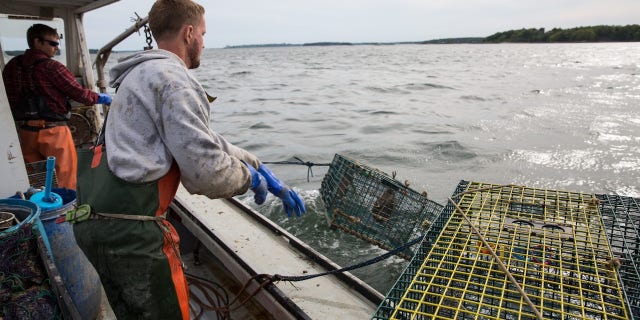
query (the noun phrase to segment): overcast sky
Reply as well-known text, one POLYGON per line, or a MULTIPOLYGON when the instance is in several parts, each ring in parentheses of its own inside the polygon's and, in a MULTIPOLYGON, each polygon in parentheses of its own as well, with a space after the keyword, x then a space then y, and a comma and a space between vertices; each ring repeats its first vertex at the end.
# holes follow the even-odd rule
MULTIPOLYGON (((380 42, 417 41, 457 37, 485 37, 501 31, 525 28, 543 28, 549 30, 555 27, 566 29, 580 26, 640 24, 640 0, 269 0, 202 0, 197 2, 206 8, 207 33, 205 37, 205 46, 209 48, 221 48, 228 45, 281 43, 299 44, 309 42, 335 41, 340 42, 380 42)), ((131 26, 131 19, 136 11, 142 17, 147 15, 153 0, 122 0, 117 3, 86 14, 85 19, 89 48, 99 48, 131 26)), ((117 47, 116 50, 140 50, 145 44, 145 37, 134 35, 117 47)))

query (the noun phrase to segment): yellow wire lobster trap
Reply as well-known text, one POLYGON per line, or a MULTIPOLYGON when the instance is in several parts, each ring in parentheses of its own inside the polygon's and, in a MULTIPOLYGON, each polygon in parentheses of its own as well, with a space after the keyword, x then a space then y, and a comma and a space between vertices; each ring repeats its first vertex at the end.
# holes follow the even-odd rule
MULTIPOLYGON (((336 154, 322 182, 320 192, 327 209, 326 213, 329 224, 387 250, 398 247, 408 242, 426 231, 442 210, 443 206, 431 200, 381 171, 374 169, 343 156, 336 154)), ((413 255, 413 251, 409 248, 397 254, 409 260, 413 255)))
POLYGON ((450 200, 426 234, 416 254, 371 319, 629 319, 631 315, 625 305, 624 293, 619 281, 617 266, 598 211, 600 201, 594 195, 507 185, 498 185, 461 181, 450 200))

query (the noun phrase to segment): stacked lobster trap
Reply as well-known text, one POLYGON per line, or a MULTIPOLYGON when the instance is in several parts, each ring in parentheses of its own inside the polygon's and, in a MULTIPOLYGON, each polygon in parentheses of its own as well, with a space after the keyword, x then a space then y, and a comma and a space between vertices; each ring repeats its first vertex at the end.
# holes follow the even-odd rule
MULTIPOLYGON (((336 154, 327 173, 323 179, 320 191, 327 210, 327 218, 329 224, 385 249, 392 249, 398 247, 423 234, 431 225, 441 211, 443 206, 426 198, 426 195, 419 193, 382 172, 340 155, 336 154)), ((398 255, 408 259, 414 254, 410 247, 398 255)))
POLYGON ((627 301, 634 319, 640 319, 640 199, 615 195, 596 195, 600 202, 599 207, 603 225, 616 260, 614 262, 618 270, 618 274, 622 283, 627 301))
MULTIPOLYGON (((614 255, 608 236, 615 233, 634 240, 623 245, 638 248, 637 231, 623 230, 620 221, 603 223, 598 209, 606 203, 594 195, 507 185, 498 185, 461 181, 450 200, 428 230, 414 257, 371 319, 628 319, 632 317, 619 276, 629 272, 629 285, 637 284, 638 274, 624 269, 619 270, 618 257, 614 255)), ((637 256, 637 250, 623 253, 637 256)), ((627 292, 626 298, 637 303, 627 292)), ((632 295, 637 299, 637 290, 632 295)))

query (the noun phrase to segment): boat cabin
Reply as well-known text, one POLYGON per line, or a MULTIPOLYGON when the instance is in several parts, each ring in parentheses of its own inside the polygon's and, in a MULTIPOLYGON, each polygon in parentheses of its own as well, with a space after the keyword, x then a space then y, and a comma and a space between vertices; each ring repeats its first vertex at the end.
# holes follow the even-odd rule
MULTIPOLYGON (((33 23, 44 23, 57 29, 60 34, 60 46, 59 55, 54 58, 67 66, 81 84, 86 87, 95 91, 96 85, 92 68, 92 60, 86 42, 86 38, 83 22, 83 15, 88 12, 113 3, 119 0, 75 0, 69 1, 47 0, 14 0, 0 2, 0 66, 2 71, 7 62, 15 56, 23 53, 28 47, 26 37, 26 31, 33 23)), ((0 80, 0 125, 3 133, 0 138, 0 146, 7 156, 7 162, 3 161, 0 167, 0 175, 8 178, 0 188, 0 197, 6 197, 14 194, 18 191, 26 191, 29 187, 26 170, 20 149, 19 143, 7 99, 4 82, 0 80)), ((97 106, 86 106, 75 103, 72 110, 72 116, 69 122, 76 146, 82 147, 91 143, 96 136, 101 123, 101 109, 97 106)))

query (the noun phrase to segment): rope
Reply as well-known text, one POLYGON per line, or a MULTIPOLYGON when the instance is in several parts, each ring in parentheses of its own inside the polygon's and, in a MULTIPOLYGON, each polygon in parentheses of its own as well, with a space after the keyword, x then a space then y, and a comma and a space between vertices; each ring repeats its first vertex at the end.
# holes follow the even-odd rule
POLYGON ((202 294, 206 298, 206 302, 199 299, 197 294, 196 294, 191 290, 190 298, 201 308, 197 313, 194 307, 190 305, 191 312, 193 315, 193 319, 200 319, 205 311, 213 311, 217 314, 217 319, 230 319, 229 308, 229 298, 227 293, 221 285, 206 279, 185 272, 185 275, 188 281, 189 286, 197 288, 202 294))
POLYGON ((166 219, 165 215, 157 216, 134 215, 124 214, 114 214, 110 213, 92 212, 95 214, 101 217, 111 219, 135 220, 138 221, 161 221, 166 219))
POLYGON ((338 269, 320 273, 302 276, 285 276, 276 274, 269 277, 272 282, 283 281, 295 282, 307 280, 318 277, 323 276, 345 272, 371 265, 384 260, 389 257, 397 254, 409 247, 416 244, 421 241, 424 237, 420 236, 419 237, 396 248, 386 253, 368 260, 351 266, 345 267, 338 269))
MULTIPOLYGON (((208 303, 208 304, 198 298, 194 293, 189 296, 200 307, 200 311, 196 314, 193 319, 200 319, 205 311, 212 311, 216 312, 218 319, 230 319, 230 313, 238 309, 245 304, 265 287, 273 282, 272 276, 264 274, 258 274, 249 278, 239 290, 237 295, 230 301, 226 292, 220 285, 209 280, 191 274, 185 273, 185 275, 188 280, 189 285, 194 287, 201 291, 208 303), (243 299, 239 301, 240 296, 248 287, 252 280, 260 281, 260 285, 243 299), (215 301, 211 296, 215 296, 215 301), (218 290, 212 286, 218 287, 218 290), (237 306, 231 307, 237 303, 237 306)), ((192 313, 195 313, 196 309, 190 306, 192 313)))
POLYGON ((297 282, 328 275, 340 273, 356 269, 379 262, 406 249, 407 248, 420 242, 424 237, 421 236, 413 240, 384 254, 360 263, 346 267, 321 273, 302 276, 290 276, 262 274, 255 275, 248 279, 233 299, 230 302, 225 290, 219 285, 206 279, 185 272, 189 285, 199 289, 206 299, 206 302, 201 300, 194 293, 190 296, 200 308, 199 313, 191 306, 191 310, 195 315, 194 319, 200 319, 205 311, 215 311, 219 319, 229 319, 230 312, 236 310, 246 303, 262 289, 268 285, 280 281, 297 282), (253 279, 261 283, 243 299, 239 302, 239 297, 248 287, 253 279), (237 303, 238 305, 232 308, 231 306, 237 303), (212 286, 220 287, 218 290, 212 286), (221 290, 224 295, 218 291, 221 290))
POLYGON ((307 178, 307 182, 311 181, 310 180, 310 176, 313 177, 312 167, 315 166, 329 166, 332 164, 328 163, 315 163, 307 161, 306 162, 297 157, 292 157, 298 161, 283 161, 267 162, 263 162, 261 163, 268 164, 289 165, 304 165, 308 167, 307 178))

